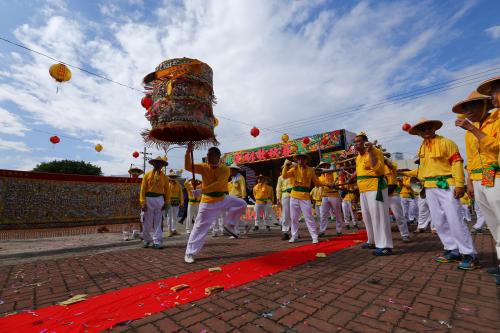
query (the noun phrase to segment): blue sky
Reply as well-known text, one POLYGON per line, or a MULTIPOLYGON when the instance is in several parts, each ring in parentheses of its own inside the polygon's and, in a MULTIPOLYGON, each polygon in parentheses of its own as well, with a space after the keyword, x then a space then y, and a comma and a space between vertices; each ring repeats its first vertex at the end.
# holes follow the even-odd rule
MULTIPOLYGON (((472 75, 500 66, 500 2, 493 0, 463 1, 192 1, 48 1, 0 1, 0 36, 44 52, 54 57, 140 89, 141 78, 164 59, 183 56, 199 58, 214 68, 214 87, 218 102, 213 112, 221 118, 216 132, 224 152, 277 142, 283 132, 295 137, 343 128, 356 132, 363 130, 390 150, 414 154, 418 147, 419 139, 405 135, 400 128, 403 122, 415 122, 422 117, 441 119, 446 123, 441 132, 463 146, 463 132, 453 126, 452 105, 465 97, 481 81, 490 76, 500 75, 500 70, 490 70, 481 76, 475 75, 459 87, 401 103, 390 103, 374 108, 345 112, 346 108, 383 102, 389 97, 472 75), (261 128, 261 135, 255 140, 249 134, 250 127, 239 122, 249 123, 261 128)), ((141 164, 131 157, 132 152, 143 148, 140 131, 149 126, 139 102, 141 94, 72 69, 73 78, 56 92, 56 85, 47 72, 53 62, 0 41, 0 149, 2 153, 0 168, 29 170, 38 163, 54 159, 82 159, 100 165, 106 174, 124 174, 131 163, 141 164), (62 139, 59 145, 50 145, 48 132, 59 135, 62 139), (105 149, 97 154, 92 147, 100 142, 105 149)), ((172 167, 182 168, 182 149, 175 149, 169 155, 172 167)))

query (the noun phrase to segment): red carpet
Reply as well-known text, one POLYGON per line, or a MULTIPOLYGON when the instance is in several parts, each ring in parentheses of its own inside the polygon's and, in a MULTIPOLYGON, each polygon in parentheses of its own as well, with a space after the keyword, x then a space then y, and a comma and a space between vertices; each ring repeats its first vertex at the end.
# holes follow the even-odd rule
POLYGON ((105 330, 125 321, 138 319, 182 304, 195 301, 206 297, 204 288, 219 285, 224 286, 225 290, 237 287, 252 281, 316 259, 316 253, 321 252, 328 254, 351 246, 366 240, 366 233, 360 233, 335 238, 315 245, 311 244, 297 247, 221 266, 223 272, 210 272, 206 269, 186 274, 91 297, 85 301, 68 306, 57 305, 0 318, 0 332, 34 332, 38 333, 65 332, 99 332, 105 330), (176 292, 171 291, 170 288, 180 284, 189 284, 189 288, 176 292))

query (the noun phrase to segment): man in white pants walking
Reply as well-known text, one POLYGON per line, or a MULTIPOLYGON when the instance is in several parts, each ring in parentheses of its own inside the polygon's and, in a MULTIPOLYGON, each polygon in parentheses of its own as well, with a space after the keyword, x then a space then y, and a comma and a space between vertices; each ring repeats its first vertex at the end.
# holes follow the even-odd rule
POLYGON ((170 237, 179 234, 176 230, 177 221, 178 217, 179 207, 184 205, 184 198, 181 186, 177 180, 178 176, 173 173, 169 174, 170 198, 170 207, 168 211, 167 218, 168 237, 170 237))
MULTIPOLYGON (((466 130, 465 139, 469 176, 468 184, 472 184, 474 197, 485 219, 489 229, 496 243, 497 260, 500 260, 500 136, 500 110, 500 77, 495 77, 480 84, 477 91, 481 96, 469 96, 468 100, 460 103, 453 108, 453 112, 465 115, 465 119, 456 119, 456 125, 466 130), (470 161, 475 162, 475 167, 471 166, 470 161)), ((500 267, 487 268, 487 272, 493 275, 497 284, 500 284, 500 267)))
POLYGON ((163 212, 167 207, 170 199, 169 180, 167 176, 162 172, 162 168, 168 164, 165 158, 159 156, 153 159, 148 162, 153 165, 153 169, 145 174, 142 180, 140 194, 140 202, 143 213, 144 211, 143 226, 143 247, 146 248, 153 242, 153 247, 159 249, 163 249, 163 212), (150 236, 153 231, 153 237, 150 236))
MULTIPOLYGON (((326 186, 322 188, 322 200, 320 208, 320 236, 324 236, 326 231, 329 219, 332 214, 335 216, 336 222, 336 232, 337 236, 342 235, 343 228, 345 223, 343 214, 342 213, 342 202, 337 188, 326 186)), ((331 164, 329 163, 323 162, 318 165, 318 168, 322 168, 322 174, 319 178, 319 180, 325 183, 337 185, 338 183, 338 175, 331 168, 331 164)))
POLYGON ((224 216, 224 230, 228 232, 232 237, 238 238, 236 227, 241 216, 245 211, 247 203, 243 200, 226 194, 228 190, 227 183, 230 173, 229 168, 220 162, 221 153, 219 149, 215 147, 211 147, 208 151, 207 156, 207 163, 196 164, 192 165, 192 161, 190 155, 193 149, 192 144, 189 144, 185 157, 185 169, 192 172, 201 174, 203 185, 201 189, 192 194, 195 196, 201 194, 201 202, 195 224, 189 238, 184 259, 186 263, 194 263, 194 255, 200 252, 203 247, 209 229, 222 212, 227 212, 224 216))
POLYGON ((435 258, 436 262, 444 263, 460 261, 458 268, 466 270, 471 270, 477 268, 476 251, 470 234, 467 227, 461 218, 461 207, 459 199, 464 193, 464 179, 463 160, 456 144, 452 141, 436 134, 437 130, 442 127, 442 122, 438 120, 422 120, 409 129, 409 134, 421 136, 424 140, 419 150, 420 165, 418 169, 411 172, 405 172, 405 176, 416 176, 425 180, 424 186, 426 191, 426 195, 433 223, 444 248, 444 255, 435 258))

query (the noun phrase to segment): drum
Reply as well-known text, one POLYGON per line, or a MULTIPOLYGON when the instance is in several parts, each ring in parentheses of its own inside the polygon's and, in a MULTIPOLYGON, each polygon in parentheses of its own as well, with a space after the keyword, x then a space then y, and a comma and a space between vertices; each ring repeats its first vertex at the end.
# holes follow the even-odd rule
POLYGON ((155 143, 164 146, 171 144, 184 144, 192 141, 195 145, 204 144, 217 144, 214 133, 215 118, 213 114, 213 106, 215 102, 215 97, 213 91, 213 76, 212 69, 206 64, 196 59, 182 58, 165 60, 156 68, 155 72, 148 74, 144 79, 146 92, 154 102, 145 115, 151 125, 151 129, 142 133, 146 142, 155 143))

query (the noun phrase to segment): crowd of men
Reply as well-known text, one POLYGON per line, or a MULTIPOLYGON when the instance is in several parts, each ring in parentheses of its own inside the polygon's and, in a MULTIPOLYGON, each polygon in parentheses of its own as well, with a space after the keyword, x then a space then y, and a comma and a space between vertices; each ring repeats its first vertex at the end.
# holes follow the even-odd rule
MULTIPOLYGON (((471 234, 464 221, 468 220, 469 200, 473 198, 478 220, 472 231, 479 231, 485 222, 494 238, 498 258, 500 259, 500 183, 495 180, 500 176, 499 158, 500 136, 500 76, 483 82, 467 99, 456 104, 451 110, 458 115, 455 125, 465 130, 465 139, 467 166, 455 142, 436 133, 443 125, 442 121, 422 119, 408 130, 409 134, 420 136, 423 140, 417 152, 417 169, 399 172, 396 163, 390 160, 390 155, 370 141, 365 133, 359 133, 354 139, 354 146, 357 152, 354 169, 333 170, 331 164, 323 162, 315 168, 310 166, 310 156, 305 152, 296 153, 293 162, 286 159, 276 186, 276 198, 281 208, 282 239, 294 243, 299 239, 299 220, 304 220, 313 244, 317 243, 325 233, 329 220, 334 217, 337 235, 341 235, 347 218, 355 227, 360 223, 352 208, 352 200, 359 200, 362 218, 369 238, 362 248, 372 249, 375 256, 392 255, 393 241, 390 222, 394 219, 404 242, 410 242, 408 222, 418 220, 417 232, 423 232, 429 224, 439 238, 444 248, 443 254, 434 258, 439 263, 458 262, 458 269, 471 270, 478 267, 477 255, 471 234), (316 221, 315 216, 319 218, 319 229, 316 221)), ((221 162, 221 152, 216 146, 209 149, 204 163, 194 163, 190 158, 193 147, 189 144, 185 157, 185 170, 201 175, 202 181, 187 180, 185 184, 189 196, 186 230, 189 234, 185 256, 185 263, 193 263, 195 255, 201 251, 208 232, 214 225, 234 238, 239 238, 241 218, 247 208, 245 179, 236 165, 227 166, 221 162)), ((140 199, 144 215, 143 234, 144 246, 162 247, 162 213, 168 208, 171 213, 167 223, 170 234, 175 234, 175 210, 182 202, 182 191, 176 181, 171 181, 161 170, 168 162, 159 157, 150 161, 154 168, 143 177, 140 199)), ((268 219, 275 196, 272 188, 260 174, 252 191, 255 201, 255 231, 259 229, 259 218, 263 218, 266 229, 270 228, 268 219)), ((487 269, 500 285, 500 266, 487 269)), ((247 224, 244 229, 246 234, 251 227, 247 224)))

